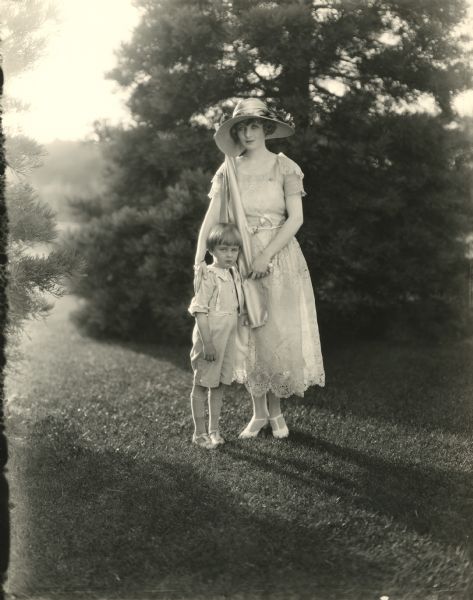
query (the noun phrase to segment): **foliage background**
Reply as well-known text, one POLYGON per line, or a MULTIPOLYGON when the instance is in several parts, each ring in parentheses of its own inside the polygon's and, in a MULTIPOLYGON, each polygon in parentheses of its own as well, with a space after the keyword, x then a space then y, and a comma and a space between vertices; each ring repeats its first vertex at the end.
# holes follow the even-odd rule
POLYGON ((135 123, 127 129, 98 124, 96 132, 106 160, 106 192, 80 203, 82 217, 90 222, 68 242, 86 258, 87 276, 77 281, 74 289, 88 301, 77 319, 92 333, 125 337, 150 337, 155 340, 186 340, 190 325, 186 310, 192 291, 192 263, 197 232, 204 213, 210 178, 222 159, 212 140, 212 124, 241 97, 260 95, 293 114, 298 135, 271 145, 271 151, 283 151, 300 164, 306 176, 305 224, 298 235, 315 284, 321 329, 324 336, 373 333, 394 336, 464 334, 469 328, 467 236, 472 230, 472 208, 469 180, 472 162, 468 120, 459 118, 451 108, 455 95, 471 86, 472 75, 466 41, 457 28, 466 15, 465 1, 331 0, 324 2, 224 0, 137 0, 143 16, 131 42, 122 47, 116 69, 109 75, 130 92, 129 106, 135 123))

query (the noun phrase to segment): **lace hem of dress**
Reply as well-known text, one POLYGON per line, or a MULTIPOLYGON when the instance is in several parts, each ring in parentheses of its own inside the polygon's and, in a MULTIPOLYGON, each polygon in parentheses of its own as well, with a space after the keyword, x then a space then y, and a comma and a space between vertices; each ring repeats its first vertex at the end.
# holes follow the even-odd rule
POLYGON ((324 371, 315 376, 310 377, 299 382, 293 382, 290 385, 281 383, 276 383, 270 380, 266 377, 264 381, 258 382, 253 381, 249 383, 247 373, 243 370, 235 370, 233 373, 232 381, 240 384, 244 384, 250 393, 256 396, 260 396, 265 394, 270 391, 276 396, 280 398, 287 398, 294 395, 302 397, 309 387, 316 385, 323 387, 325 386, 325 375, 324 371))

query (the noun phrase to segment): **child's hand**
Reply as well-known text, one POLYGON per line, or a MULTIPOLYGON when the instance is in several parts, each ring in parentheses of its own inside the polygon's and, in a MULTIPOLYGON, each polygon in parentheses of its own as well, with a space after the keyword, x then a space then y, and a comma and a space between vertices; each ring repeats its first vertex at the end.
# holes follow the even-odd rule
POLYGON ((240 314, 239 313, 238 321, 238 325, 241 327, 245 327, 249 326, 249 317, 247 312, 246 311, 240 314))
POLYGON ((204 344, 203 349, 204 355, 204 359, 211 362, 216 360, 216 351, 214 346, 212 342, 206 344, 204 344))

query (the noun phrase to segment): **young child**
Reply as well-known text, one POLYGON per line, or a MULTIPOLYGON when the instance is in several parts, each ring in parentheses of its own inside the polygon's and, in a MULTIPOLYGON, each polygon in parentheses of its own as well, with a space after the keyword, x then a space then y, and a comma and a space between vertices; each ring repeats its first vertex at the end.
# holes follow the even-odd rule
POLYGON ((214 448, 225 442, 219 431, 219 420, 224 393, 224 387, 232 383, 236 348, 236 336, 238 317, 242 314, 244 301, 241 281, 236 264, 242 241, 237 227, 229 223, 220 223, 210 230, 207 240, 207 249, 213 256, 213 264, 208 266, 207 277, 202 279, 199 287, 189 307, 189 311, 196 319, 192 340, 191 363, 194 373, 194 380, 191 395, 191 406, 195 429, 192 440, 196 444, 207 449, 214 448), (205 404, 207 393, 209 409, 209 426, 207 434, 205 423, 205 404))

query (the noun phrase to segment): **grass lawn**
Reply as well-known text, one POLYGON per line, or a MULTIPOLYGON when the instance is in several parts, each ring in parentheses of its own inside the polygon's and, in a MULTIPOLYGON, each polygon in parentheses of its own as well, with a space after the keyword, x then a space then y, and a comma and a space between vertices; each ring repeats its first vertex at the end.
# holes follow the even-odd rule
POLYGON ((191 378, 185 350, 100 343, 81 336, 66 317, 76 301, 69 296, 59 301, 49 321, 32 323, 23 346, 25 361, 21 371, 8 377, 7 431, 10 441, 9 477, 12 503, 12 554, 8 587, 11 598, 59 599, 158 598, 278 598, 351 599, 432 600, 472 598, 473 452, 471 437, 473 426, 473 344, 466 342, 437 346, 389 345, 365 342, 326 350, 327 387, 285 402, 290 438, 276 441, 268 433, 255 440, 236 439, 251 414, 249 399, 241 386, 233 387, 223 407, 222 430, 229 443, 211 453, 190 444, 192 424, 188 402, 191 378))

